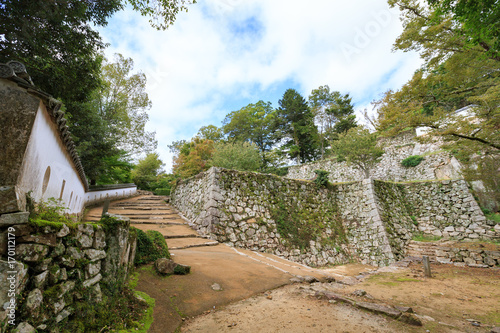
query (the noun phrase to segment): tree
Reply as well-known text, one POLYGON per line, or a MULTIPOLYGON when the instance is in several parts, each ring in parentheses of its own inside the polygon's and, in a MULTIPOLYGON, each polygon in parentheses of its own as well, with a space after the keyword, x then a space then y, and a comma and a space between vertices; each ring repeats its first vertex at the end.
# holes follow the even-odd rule
POLYGON ((230 141, 241 141, 253 143, 258 147, 261 155, 263 168, 271 162, 266 158, 266 152, 270 151, 275 143, 273 135, 273 124, 275 115, 275 111, 272 107, 271 102, 265 102, 261 100, 254 104, 250 104, 237 111, 233 111, 226 116, 223 122, 223 130, 230 141))
POLYGON ((132 58, 126 58, 119 54, 115 54, 115 62, 105 64, 102 69, 102 79, 103 85, 93 93, 92 98, 98 113, 108 124, 110 133, 116 143, 116 146, 133 154, 155 151, 157 145, 154 132, 146 132, 145 126, 149 118, 147 112, 151 107, 151 103, 146 92, 146 76, 142 73, 131 74, 134 66, 132 58))
POLYGON ((228 169, 231 169, 243 171, 258 171, 261 165, 261 159, 258 147, 254 143, 242 142, 222 142, 215 144, 215 149, 211 161, 211 165, 228 169))
POLYGON ((214 142, 210 140, 204 140, 195 137, 189 143, 185 143, 179 150, 178 154, 174 157, 173 170, 174 175, 183 178, 188 178, 209 169, 211 165, 211 160, 214 150, 214 142))
POLYGON ((195 0, 190 1, 186 0, 128 0, 134 9, 139 11, 144 16, 150 16, 150 24, 158 30, 164 30, 174 23, 177 15, 180 11, 188 11, 186 4, 196 3, 195 0))
POLYGON ((163 162, 159 159, 159 155, 156 153, 149 153, 145 158, 141 159, 132 171, 132 178, 135 184, 141 189, 147 190, 151 190, 152 184, 156 182, 158 176, 163 172, 162 170, 163 162))
MULTIPOLYGON (((392 135, 410 127, 426 126, 431 129, 428 137, 437 136, 448 142, 449 149, 470 153, 484 150, 493 154, 500 154, 500 143, 498 133, 500 126, 500 62, 492 52, 496 41, 489 38, 490 34, 485 34, 479 41, 476 34, 484 28, 475 27, 479 30, 471 31, 460 15, 468 15, 467 8, 471 9, 471 13, 476 13, 477 7, 471 1, 469 6, 462 2, 432 1, 432 7, 425 7, 415 1, 407 0, 396 1, 391 0, 390 4, 399 6, 402 10, 404 30, 395 43, 395 48, 405 50, 419 50, 425 62, 424 66, 414 74, 413 78, 397 92, 390 91, 378 103, 378 129, 384 131, 386 135, 392 135), (471 106, 469 117, 455 111, 466 106, 471 106)), ((495 31, 496 22, 487 28, 495 31)), ((486 21, 491 20, 488 12, 485 17, 486 21)), ((496 6, 492 11, 499 11, 496 6)))
POLYGON ((352 100, 349 94, 341 95, 341 93, 337 91, 330 91, 329 85, 325 85, 311 91, 308 102, 316 121, 319 125, 319 138, 321 153, 321 158, 323 158, 325 153, 325 143, 331 140, 333 135, 345 132, 351 128, 356 126, 356 118, 354 114, 354 108, 352 104, 352 100))
POLYGON ((92 184, 103 183, 107 177, 100 178, 100 175, 109 174, 111 169, 119 160, 122 164, 127 162, 126 156, 153 151, 156 147, 156 141, 153 133, 145 131, 145 125, 148 119, 147 111, 151 104, 145 91, 145 76, 141 74, 130 74, 134 64, 131 59, 127 59, 117 54, 117 62, 104 65, 101 79, 101 87, 93 91, 86 102, 80 103, 73 103, 72 111, 67 113, 70 129, 87 176, 92 184))
POLYGON ((384 150, 377 146, 377 133, 370 133, 368 129, 367 129, 360 126, 352 128, 345 133, 339 135, 338 139, 331 142, 332 150, 340 160, 346 160, 346 162, 353 165, 365 174, 365 178, 369 178, 369 171, 382 155, 384 150))
POLYGON ((210 140, 216 142, 220 141, 224 138, 224 134, 222 129, 217 127, 213 125, 210 125, 206 126, 202 126, 199 130, 195 137, 197 137, 204 140, 210 140))
POLYGON ((295 159, 301 163, 313 160, 317 156, 318 150, 318 131, 314 121, 314 117, 305 100, 295 89, 287 89, 279 103, 280 106, 276 113, 274 125, 275 130, 274 135, 276 141, 285 140, 281 148, 291 159, 295 159))

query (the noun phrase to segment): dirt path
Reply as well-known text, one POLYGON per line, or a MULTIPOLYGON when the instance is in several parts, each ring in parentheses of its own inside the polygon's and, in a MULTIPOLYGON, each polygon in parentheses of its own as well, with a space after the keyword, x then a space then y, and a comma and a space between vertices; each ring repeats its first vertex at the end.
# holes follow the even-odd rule
MULTIPOLYGON (((138 290, 145 292, 156 300, 153 324, 149 332, 178 332, 181 325, 181 332, 424 332, 489 332, 492 326, 500 326, 500 269, 486 269, 460 268, 449 265, 434 265, 434 275, 432 279, 424 278, 420 265, 413 264, 406 268, 396 267, 384 268, 373 274, 375 267, 354 264, 321 270, 314 269, 267 254, 232 248, 198 236, 172 208, 165 204, 161 197, 144 196, 112 203, 109 212, 130 217, 132 225, 143 230, 157 230, 163 234, 175 261, 192 267, 192 273, 185 276, 158 277, 151 265, 144 266, 138 269, 138 290), (423 327, 410 326, 385 316, 373 314, 345 304, 326 299, 318 299, 318 292, 327 290, 348 296, 357 301, 366 301, 394 306, 408 306, 413 308, 423 323, 423 327), (298 276, 312 276, 323 282, 292 284, 291 279, 298 276), (354 296, 350 294, 359 289, 365 290, 370 298, 354 296), (334 278, 336 283, 326 283, 334 278)), ((98 219, 102 209, 98 207, 86 213, 87 219, 98 219)))

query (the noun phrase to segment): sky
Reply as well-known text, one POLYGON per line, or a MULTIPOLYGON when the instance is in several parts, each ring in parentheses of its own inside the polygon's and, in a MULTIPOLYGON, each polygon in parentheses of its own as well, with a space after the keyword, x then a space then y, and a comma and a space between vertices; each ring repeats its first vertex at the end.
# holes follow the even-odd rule
POLYGON ((309 2, 293 0, 201 0, 189 6, 189 11, 179 13, 174 25, 163 31, 158 31, 149 25, 148 19, 130 9, 117 12, 100 32, 105 42, 110 43, 105 54, 111 61, 115 52, 134 59, 134 70, 144 72, 147 78, 147 92, 152 103, 147 130, 156 132, 159 153, 167 172, 171 171, 173 157, 167 146, 174 141, 192 138, 202 126, 211 125, 219 126, 227 114, 259 100, 268 101, 276 108, 280 99, 288 88, 296 89, 306 100, 313 89, 326 84, 333 90, 350 94, 359 118, 361 109, 373 112, 371 103, 389 89, 398 90, 422 64, 417 53, 392 52, 392 44, 402 31, 398 9, 390 9, 385 0, 314 0, 309 2))

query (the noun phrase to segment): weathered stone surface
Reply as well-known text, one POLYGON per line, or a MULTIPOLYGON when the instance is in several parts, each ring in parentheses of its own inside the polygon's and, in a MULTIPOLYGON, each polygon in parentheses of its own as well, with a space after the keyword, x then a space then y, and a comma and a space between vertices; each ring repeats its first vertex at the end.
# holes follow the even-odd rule
POLYGON ((26 307, 28 311, 31 315, 36 316, 36 312, 40 307, 43 301, 43 297, 42 293, 40 289, 36 288, 29 293, 26 300, 26 307))
POLYGON ((98 226, 97 230, 95 231, 93 247, 97 249, 104 249, 106 245, 106 236, 104 231, 103 231, 101 226, 98 226))
POLYGON ((56 235, 54 234, 38 234, 36 235, 28 235, 17 238, 16 241, 18 243, 34 243, 46 245, 52 247, 56 246, 56 235))
POLYGON ((90 301, 98 303, 102 302, 102 293, 101 288, 99 283, 97 283, 91 287, 89 291, 90 295, 90 301))
POLYGON ((160 258, 155 261, 154 265, 156 270, 159 274, 168 275, 173 274, 174 270, 177 265, 173 260, 165 258, 160 258))
POLYGON ((26 322, 22 322, 17 326, 13 332, 16 333, 35 333, 36 331, 36 329, 28 323, 26 322))
POLYGON ((107 255, 105 251, 104 250, 86 249, 88 250, 84 250, 85 256, 92 261, 100 260, 106 258, 107 255))
POLYGON ((56 316, 56 322, 58 323, 63 320, 70 316, 72 312, 71 309, 67 308, 63 310, 56 316))
POLYGON ((217 283, 215 283, 211 285, 212 290, 217 291, 221 291, 224 289, 217 283))
POLYGON ((0 227, 5 226, 9 226, 19 224, 24 224, 28 222, 29 214, 29 212, 18 212, 16 213, 4 214, 0 215, 0 227))
POLYGON ((174 274, 179 275, 185 275, 189 274, 191 270, 191 266, 179 264, 178 263, 174 269, 174 274))
POLYGON ((82 248, 88 248, 92 246, 93 244, 93 239, 86 234, 81 232, 79 234, 78 232, 75 238, 76 240, 78 245, 82 248))
POLYGON ((102 278, 102 276, 99 272, 99 274, 92 278, 84 281, 82 284, 84 288, 87 288, 95 284, 101 280, 102 278))
POLYGON ((83 224, 78 224, 77 229, 78 231, 87 235, 90 237, 93 237, 94 233, 94 228, 92 224, 81 223, 83 224))
POLYGON ((49 251, 49 247, 45 245, 37 244, 19 244, 16 248, 16 254, 21 261, 34 262, 38 261, 42 259, 47 255, 49 251))
POLYGON ((398 318, 401 314, 401 312, 391 307, 373 303, 365 302, 358 302, 357 301, 356 306, 363 309, 368 310, 372 312, 383 314, 393 318, 398 318))
MULTIPOLYGON (((23 209, 23 204, 17 197, 15 186, 11 185, 4 185, 0 184, 0 214, 5 214, 18 212, 23 209)), ((8 225, 7 223, 3 225, 8 225)))
POLYGON ((397 318, 398 320, 411 325, 416 326, 423 326, 423 324, 421 320, 417 317, 411 313, 405 313, 407 312, 403 313, 397 318))
POLYGON ((43 272, 33 277, 33 282, 36 288, 41 288, 42 290, 47 281, 48 277, 48 271, 43 272))
POLYGON ((65 223, 62 228, 56 233, 56 237, 59 238, 61 238, 66 236, 70 233, 70 229, 69 228, 65 223))
POLYGON ((52 258, 60 256, 65 253, 66 249, 66 248, 62 241, 59 240, 56 244, 56 245, 50 254, 52 258))
POLYGON ((87 265, 85 269, 86 269, 86 273, 88 278, 90 278, 96 275, 100 272, 101 268, 101 262, 99 261, 95 261, 97 262, 93 262, 87 265))

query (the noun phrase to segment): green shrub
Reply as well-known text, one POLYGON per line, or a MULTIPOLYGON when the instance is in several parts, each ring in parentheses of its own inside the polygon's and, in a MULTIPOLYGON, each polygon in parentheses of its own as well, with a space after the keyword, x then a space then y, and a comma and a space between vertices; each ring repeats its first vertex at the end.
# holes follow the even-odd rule
POLYGON ((419 155, 412 155, 402 160, 401 164, 405 167, 415 167, 419 165, 423 159, 425 158, 419 155))
POLYGON ((329 172, 322 170, 315 170, 314 173, 316 173, 317 177, 314 180, 315 184, 320 187, 324 187, 328 185, 328 178, 329 172))
POLYGON ((139 229, 136 229, 137 235, 137 247, 135 259, 134 264, 139 265, 146 264, 154 261, 160 258, 170 258, 167 244, 164 237, 161 233, 157 231, 149 230, 145 232, 139 229))
POLYGON ((157 195, 168 196, 170 195, 171 189, 172 188, 157 188, 153 190, 153 194, 157 195))

